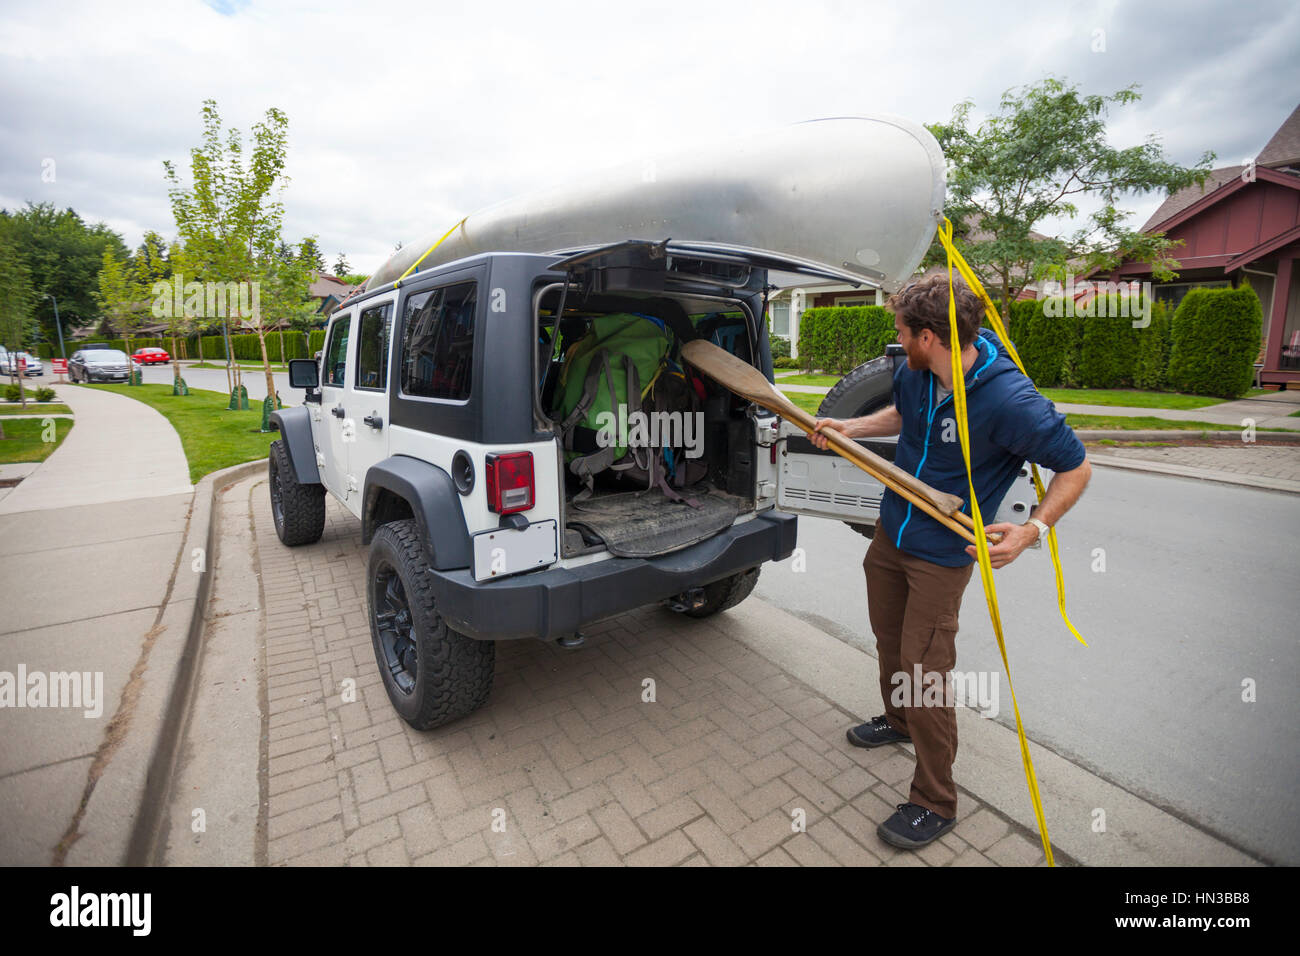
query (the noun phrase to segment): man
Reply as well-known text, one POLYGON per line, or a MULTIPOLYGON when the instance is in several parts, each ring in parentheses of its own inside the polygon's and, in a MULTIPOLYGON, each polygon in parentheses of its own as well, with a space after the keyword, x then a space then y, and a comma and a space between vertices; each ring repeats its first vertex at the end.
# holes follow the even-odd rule
MULTIPOLYGON (((884 493, 873 539, 864 559, 870 623, 877 640, 880 686, 887 713, 846 731, 850 744, 869 748, 911 739, 917 755, 909 799, 877 829, 883 841, 905 849, 925 846, 956 825, 957 793, 951 769, 957 752, 956 712, 949 691, 961 599, 975 566, 976 548, 890 490, 884 493), (935 706, 933 689, 926 700, 923 687, 945 688, 942 705, 935 706), (919 664, 924 687, 914 686, 913 676, 919 664), (895 704, 895 687, 909 691, 895 704)), ((972 472, 982 516, 990 520, 1027 459, 1055 471, 1043 501, 1026 524, 995 523, 986 527, 1005 536, 988 550, 993 568, 1004 567, 1047 532, 1079 499, 1092 472, 1083 446, 1054 407, 1016 367, 993 332, 979 329, 983 307, 971 289, 954 277, 960 355, 966 389, 972 472)), ((937 275, 916 281, 889 299, 898 338, 908 357, 894 377, 892 406, 859 419, 817 419, 817 429, 834 428, 850 438, 899 435, 895 464, 937 489, 968 500, 969 490, 953 406, 947 276, 937 275)), ((827 438, 814 432, 812 443, 825 450, 827 438)))

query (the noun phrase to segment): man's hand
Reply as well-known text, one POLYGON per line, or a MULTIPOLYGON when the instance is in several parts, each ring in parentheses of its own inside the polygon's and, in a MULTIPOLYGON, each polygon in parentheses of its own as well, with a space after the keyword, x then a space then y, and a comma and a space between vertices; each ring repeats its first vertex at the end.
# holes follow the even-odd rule
MULTIPOLYGON (((992 568, 1000 568, 1012 562, 1027 548, 1038 540, 1039 529, 1031 524, 997 523, 984 526, 987 532, 1003 532, 1003 538, 998 544, 989 544, 989 555, 992 568)), ((965 550, 972 558, 978 560, 977 546, 969 545, 965 550)))
MULTIPOLYGON (((814 426, 819 430, 823 427, 829 427, 847 435, 845 421, 831 418, 817 418, 814 426)), ((809 438, 812 444, 821 450, 827 450, 829 442, 827 438, 818 431, 809 434, 809 438)))

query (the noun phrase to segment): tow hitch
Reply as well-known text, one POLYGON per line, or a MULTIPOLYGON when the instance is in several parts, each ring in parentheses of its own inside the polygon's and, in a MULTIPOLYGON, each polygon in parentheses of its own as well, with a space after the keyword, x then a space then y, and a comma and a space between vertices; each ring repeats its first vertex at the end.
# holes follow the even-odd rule
POLYGON ((706 596, 704 588, 696 587, 683 592, 668 599, 667 604, 673 611, 682 612, 697 610, 706 604, 706 596))

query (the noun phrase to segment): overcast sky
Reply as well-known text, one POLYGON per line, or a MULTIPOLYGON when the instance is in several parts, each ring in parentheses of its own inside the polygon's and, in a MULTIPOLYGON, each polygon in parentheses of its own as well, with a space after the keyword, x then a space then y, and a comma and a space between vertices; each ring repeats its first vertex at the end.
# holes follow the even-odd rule
MULTIPOLYGON (((315 233, 330 264, 343 251, 357 271, 372 272, 396 246, 446 228, 478 207, 625 160, 821 116, 889 112, 925 123, 946 119, 961 99, 991 111, 1004 90, 1054 74, 1098 94, 1141 83, 1142 102, 1111 114, 1111 142, 1127 147, 1156 132, 1172 159, 1191 165, 1209 148, 1228 166, 1256 154, 1300 100, 1300 6, 1293 1, 1141 3, 869 3, 846 0, 589 2, 567 0, 335 4, 238 0, 88 3, 0 1, 0 206, 12 209, 29 200, 74 207, 87 221, 104 220, 134 248, 147 228, 174 237, 161 161, 171 159, 188 171, 188 150, 199 142, 201 101, 214 97, 226 124, 247 131, 271 105, 286 111, 290 122, 285 232, 291 240, 315 233), (55 182, 42 181, 42 162, 55 160, 55 182)), ((1162 196, 1130 199, 1134 226, 1143 223, 1162 196)))

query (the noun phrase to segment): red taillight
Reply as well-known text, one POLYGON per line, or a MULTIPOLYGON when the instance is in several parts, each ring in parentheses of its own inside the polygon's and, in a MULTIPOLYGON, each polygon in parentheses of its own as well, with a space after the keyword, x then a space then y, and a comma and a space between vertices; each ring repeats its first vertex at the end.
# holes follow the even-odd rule
POLYGON ((517 452, 506 454, 488 454, 486 461, 486 477, 489 510, 504 515, 529 510, 535 505, 533 458, 531 452, 517 452))

